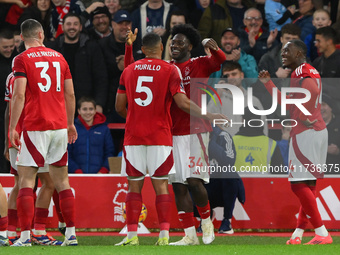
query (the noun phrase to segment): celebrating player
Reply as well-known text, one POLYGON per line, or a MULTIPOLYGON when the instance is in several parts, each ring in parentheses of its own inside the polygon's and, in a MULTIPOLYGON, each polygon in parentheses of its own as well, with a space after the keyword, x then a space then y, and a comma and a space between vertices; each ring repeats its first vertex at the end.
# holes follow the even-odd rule
POLYGON ((17 160, 19 179, 19 192, 17 200, 18 215, 22 232, 20 237, 13 246, 31 246, 30 227, 34 213, 33 189, 38 168, 43 167, 45 163, 49 165, 50 175, 59 194, 61 210, 65 220, 66 226, 65 240, 62 245, 77 245, 74 223, 74 197, 69 185, 67 172, 67 141, 73 143, 77 138, 77 133, 73 123, 75 107, 75 102, 72 79, 67 63, 61 54, 43 46, 44 32, 40 23, 33 19, 29 19, 21 24, 21 35, 27 50, 19 55, 14 60, 13 71, 15 78, 11 109, 10 125, 9 129, 10 135, 10 141, 13 147, 19 150, 17 160), (23 128, 20 140, 16 127, 24 108, 23 128))
MULTIPOLYGON (((301 244, 301 240, 309 219, 315 230, 315 236, 311 241, 305 244, 328 244, 332 243, 332 239, 324 225, 317 207, 316 196, 316 180, 323 177, 323 170, 319 167, 325 165, 327 152, 328 140, 328 135, 325 123, 321 115, 321 93, 322 89, 320 76, 316 69, 306 62, 306 57, 307 47, 301 40, 292 40, 285 45, 281 54, 283 67, 292 69, 290 88, 301 88, 310 91, 310 99, 302 105, 311 115, 306 115, 300 108, 292 104, 290 110, 291 119, 295 120, 298 124, 291 131, 291 140, 289 150, 289 178, 292 190, 298 198, 301 204, 296 228, 287 244, 301 244)), ((266 87, 269 92, 272 93, 272 89, 276 87, 270 79, 269 71, 261 71, 259 74, 259 79, 266 87)), ((289 96, 291 100, 296 99, 303 98, 302 93, 291 93, 289 96)), ((278 97, 280 104, 281 94, 279 91, 278 97)))
MULTIPOLYGON (((160 227, 160 234, 156 245, 169 245, 170 212, 171 200, 168 189, 168 174, 173 173, 174 169, 172 146, 170 107, 173 99, 180 109, 192 114, 202 117, 200 108, 188 99, 182 86, 181 75, 177 67, 161 60, 163 48, 160 37, 154 33, 149 33, 143 37, 143 43, 142 50, 146 58, 138 61, 125 68, 120 80, 120 86, 117 94, 116 105, 116 111, 123 117, 127 117, 124 141, 124 148, 122 168, 122 174, 128 176, 129 191, 126 198, 126 208, 128 235, 124 240, 116 245, 139 245, 137 234, 138 220, 142 206, 142 199, 141 192, 147 168, 156 194, 156 206, 160 227), (128 111, 126 108, 128 103, 128 111)), ((222 114, 208 114, 204 118, 211 120, 217 118, 225 118, 222 114)))

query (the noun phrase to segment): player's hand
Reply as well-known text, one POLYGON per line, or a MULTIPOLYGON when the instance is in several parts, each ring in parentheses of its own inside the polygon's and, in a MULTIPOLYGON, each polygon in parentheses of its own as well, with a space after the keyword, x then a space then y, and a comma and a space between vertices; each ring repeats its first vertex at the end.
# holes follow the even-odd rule
POLYGON ((223 114, 219 113, 210 113, 208 112, 206 116, 207 116, 208 120, 212 123, 218 124, 216 125, 223 128, 229 127, 230 119, 229 121, 228 117, 223 114))
POLYGON ((268 71, 264 70, 262 70, 261 72, 260 70, 258 77, 260 81, 264 84, 268 82, 270 79, 270 75, 268 71))
POLYGON ((9 161, 10 161, 9 154, 9 150, 8 146, 9 145, 5 146, 4 153, 4 157, 9 161))
POLYGON ((134 33, 130 30, 127 31, 126 38, 126 44, 130 46, 131 46, 136 39, 138 32, 138 28, 135 28, 134 33))
POLYGON ((291 69, 287 68, 285 69, 281 67, 279 67, 275 74, 277 74, 275 75, 279 78, 287 78, 291 72, 291 69))
POLYGON ((16 150, 20 150, 21 142, 20 143, 20 138, 18 132, 14 129, 10 129, 10 140, 12 145, 16 150))
POLYGON ((328 147, 328 151, 326 151, 330 154, 335 155, 339 155, 340 153, 339 147, 338 146, 334 144, 330 144, 328 147))
POLYGON ((67 129, 68 133, 68 143, 71 144, 75 143, 75 142, 77 139, 77 132, 75 127, 73 123, 72 125, 69 125, 67 129))
POLYGON ((315 123, 317 122, 317 119, 315 119, 312 121, 311 122, 308 118, 305 120, 301 122, 307 127, 310 128, 312 128, 314 124, 315 123))
POLYGON ((210 38, 207 38, 202 41, 202 45, 206 48, 210 48, 209 49, 217 51, 219 49, 218 45, 214 39, 210 38))

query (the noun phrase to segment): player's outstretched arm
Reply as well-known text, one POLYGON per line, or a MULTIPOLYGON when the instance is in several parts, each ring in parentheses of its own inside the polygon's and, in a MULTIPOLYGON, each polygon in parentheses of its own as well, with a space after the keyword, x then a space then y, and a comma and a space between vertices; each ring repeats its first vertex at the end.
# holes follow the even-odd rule
MULTIPOLYGON (((276 88, 277 90, 277 88, 273 82, 272 81, 269 72, 267 70, 263 70, 259 72, 258 79, 263 83, 267 90, 272 96, 273 94, 273 89, 276 88)), ((278 103, 281 104, 281 92, 278 90, 277 95, 278 99, 278 103)))
POLYGON ((220 119, 229 120, 226 116, 220 113, 213 113, 207 112, 206 116, 201 113, 201 109, 198 105, 188 98, 185 94, 181 93, 176 93, 173 97, 178 107, 187 113, 193 116, 206 119, 210 121, 211 123, 215 119, 220 119))
POLYGON ((66 109, 67 119, 68 140, 70 144, 74 143, 77 139, 77 133, 76 129, 74 125, 75 103, 75 98, 73 84, 72 79, 66 79, 64 82, 64 93, 66 109))

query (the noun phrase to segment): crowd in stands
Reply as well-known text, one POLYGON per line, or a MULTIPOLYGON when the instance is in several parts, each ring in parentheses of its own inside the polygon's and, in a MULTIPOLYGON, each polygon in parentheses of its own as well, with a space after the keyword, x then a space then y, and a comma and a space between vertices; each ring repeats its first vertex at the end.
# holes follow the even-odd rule
MULTIPOLYGON (((285 43, 293 39, 301 39, 307 44, 309 61, 319 72, 323 80, 323 104, 322 113, 329 132, 328 163, 340 164, 340 135, 338 122, 340 118, 340 90, 336 78, 340 78, 340 51, 339 47, 340 17, 339 0, 166 0, 0 0, 0 94, 5 95, 6 78, 11 72, 12 59, 18 54, 17 48, 20 43, 20 24, 27 19, 35 19, 41 23, 45 32, 45 45, 63 54, 69 65, 73 80, 77 103, 83 97, 94 99, 85 101, 98 111, 89 124, 82 114, 81 102, 78 108, 79 115, 76 121, 80 140, 69 148, 73 154, 78 143, 87 141, 82 136, 91 137, 91 129, 94 134, 99 127, 104 134, 100 150, 100 162, 96 162, 95 167, 90 170, 76 164, 74 160, 70 160, 70 173, 104 173, 109 171, 107 161, 101 157, 117 156, 122 149, 124 130, 111 130, 111 134, 103 127, 104 123, 124 123, 124 119, 117 114, 114 107, 121 73, 124 69, 125 37, 127 31, 138 29, 137 39, 133 46, 133 55, 135 60, 144 58, 141 48, 141 38, 147 33, 153 31, 162 37, 164 47, 163 60, 172 60, 169 51, 171 29, 178 24, 191 23, 200 33, 202 38, 213 38, 226 55, 227 61, 221 66, 221 70, 213 74, 210 78, 217 78, 241 88, 247 98, 247 88, 253 88, 253 100, 259 109, 269 109, 272 104, 272 98, 261 83, 257 82, 258 72, 264 69, 269 71, 271 77, 277 79, 276 83, 279 88, 290 86, 285 78, 290 77, 291 70, 282 68, 280 52, 285 43), (112 136, 113 144, 106 144, 107 138, 112 136)), ((215 110, 226 114, 230 119, 234 119, 231 112, 232 98, 228 90, 222 89, 217 91, 224 102, 219 110, 210 102, 210 111, 215 110)), ((0 152, 4 149, 4 114, 6 103, 2 100, 0 104, 0 152)), ((263 132, 274 140, 281 140, 281 131, 269 128, 265 124, 263 132)), ((207 54, 201 45, 192 50, 191 56, 195 57, 207 54)), ((0 172, 9 172, 9 165, 2 156, 0 162, 0 172)), ((266 118, 285 119, 289 118, 277 111, 266 118)), ((233 136, 243 130, 236 127, 225 130, 233 136)))

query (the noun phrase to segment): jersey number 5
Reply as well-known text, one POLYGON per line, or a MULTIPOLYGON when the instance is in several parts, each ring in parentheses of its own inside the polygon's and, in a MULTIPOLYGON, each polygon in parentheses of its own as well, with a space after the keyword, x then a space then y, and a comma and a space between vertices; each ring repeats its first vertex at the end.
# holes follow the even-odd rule
MULTIPOLYGON (((43 68, 40 73, 41 78, 46 80, 46 85, 41 84, 43 83, 38 82, 38 85, 41 90, 41 91, 45 92, 49 91, 49 90, 51 86, 51 78, 47 73, 47 72, 49 68, 49 62, 36 62, 35 65, 38 68, 43 68)), ((60 67, 60 63, 58 62, 52 62, 53 67, 55 68, 56 74, 56 91, 60 92, 61 91, 61 87, 60 78, 61 74, 60 67)))
POLYGON ((136 90, 137 93, 142 93, 142 92, 146 93, 147 98, 143 100, 140 98, 136 98, 134 99, 137 104, 144 107, 149 105, 152 101, 153 100, 153 96, 152 92, 150 88, 142 85, 143 82, 153 82, 153 77, 151 76, 139 76, 138 78, 136 90))

